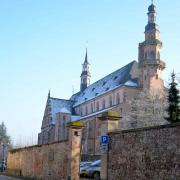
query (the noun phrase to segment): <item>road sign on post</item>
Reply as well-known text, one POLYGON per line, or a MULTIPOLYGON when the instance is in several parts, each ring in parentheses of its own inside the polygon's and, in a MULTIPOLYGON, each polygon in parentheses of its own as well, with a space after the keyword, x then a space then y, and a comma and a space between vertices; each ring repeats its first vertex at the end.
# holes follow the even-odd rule
POLYGON ((100 148, 102 153, 107 153, 108 149, 109 139, 108 135, 102 135, 100 138, 100 148))
POLYGON ((108 145, 109 141, 109 139, 108 135, 102 135, 101 138, 101 145, 108 145))

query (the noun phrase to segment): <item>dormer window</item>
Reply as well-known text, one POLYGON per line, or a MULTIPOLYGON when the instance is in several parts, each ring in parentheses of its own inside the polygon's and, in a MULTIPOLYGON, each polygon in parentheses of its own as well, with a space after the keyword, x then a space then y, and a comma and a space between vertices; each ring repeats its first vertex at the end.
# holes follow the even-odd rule
POLYGON ((107 92, 109 89, 109 87, 107 87, 106 90, 107 92))
POLYGON ((115 76, 114 79, 115 80, 119 77, 117 76, 115 76))
POLYGON ((106 83, 107 82, 103 82, 103 86, 102 84, 103 87, 106 83))

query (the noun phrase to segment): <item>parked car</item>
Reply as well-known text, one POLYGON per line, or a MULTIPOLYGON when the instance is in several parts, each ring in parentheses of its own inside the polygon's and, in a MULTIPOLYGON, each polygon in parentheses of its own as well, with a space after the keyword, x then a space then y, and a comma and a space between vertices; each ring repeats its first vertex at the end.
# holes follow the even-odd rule
POLYGON ((101 166, 101 160, 98 160, 92 163, 87 167, 82 170, 82 172, 86 177, 93 178, 96 180, 100 180, 100 176, 101 166))
POLYGON ((85 169, 91 165, 93 163, 91 162, 81 162, 80 165, 80 175, 81 177, 85 177, 87 175, 85 174, 84 173, 84 169, 85 169))

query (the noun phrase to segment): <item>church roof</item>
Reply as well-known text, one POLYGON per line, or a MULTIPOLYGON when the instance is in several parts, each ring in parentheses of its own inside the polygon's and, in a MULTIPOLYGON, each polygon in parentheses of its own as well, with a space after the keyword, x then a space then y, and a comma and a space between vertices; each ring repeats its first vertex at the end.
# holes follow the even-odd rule
POLYGON ((112 90, 117 88, 121 86, 125 86, 138 87, 138 83, 137 79, 132 79, 131 72, 133 71, 137 71, 138 69, 138 65, 136 61, 133 61, 125 66, 110 74, 101 79, 87 87, 83 92, 79 92, 73 95, 70 99, 71 100, 75 101, 74 107, 75 106, 77 106, 87 101, 97 97, 112 90))

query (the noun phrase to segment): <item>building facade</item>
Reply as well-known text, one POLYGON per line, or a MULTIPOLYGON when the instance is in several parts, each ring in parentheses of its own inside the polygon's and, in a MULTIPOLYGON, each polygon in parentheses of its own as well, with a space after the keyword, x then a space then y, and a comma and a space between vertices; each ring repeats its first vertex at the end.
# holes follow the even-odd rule
POLYGON ((90 68, 90 64, 88 60, 87 48, 84 62, 82 65, 81 81, 80 86, 80 91, 75 94, 67 100, 55 98, 51 97, 49 92, 41 128, 38 138, 38 144, 45 144, 51 142, 63 140, 67 138, 68 129, 66 124, 71 121, 83 121, 84 123, 82 142, 82 154, 99 154, 100 150, 99 143, 99 136, 102 134, 101 129, 101 122, 98 118, 99 115, 107 111, 117 111, 121 113, 122 118, 119 122, 119 129, 126 129, 126 117, 130 110, 130 106, 128 102, 137 97, 140 92, 147 90, 157 92, 164 91, 164 86, 162 72, 165 67, 165 63, 161 59, 160 54, 160 50, 162 46, 162 43, 160 39, 160 33, 158 25, 156 23, 156 8, 154 4, 151 4, 148 9, 148 23, 145 28, 145 40, 139 44, 139 51, 138 62, 134 61, 129 63, 125 66, 108 75, 94 83, 90 84, 91 77, 90 68))

